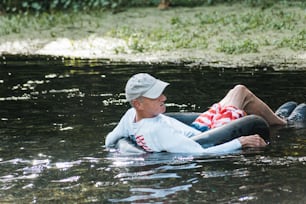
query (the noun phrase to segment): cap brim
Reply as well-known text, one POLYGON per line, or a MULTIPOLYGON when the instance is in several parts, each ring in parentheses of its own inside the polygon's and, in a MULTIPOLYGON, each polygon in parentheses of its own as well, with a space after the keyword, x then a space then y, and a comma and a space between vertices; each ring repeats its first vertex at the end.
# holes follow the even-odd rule
POLYGON ((170 83, 164 82, 162 81, 157 79, 156 83, 145 93, 142 96, 152 99, 156 99, 157 98, 162 94, 164 90, 169 84, 170 83))

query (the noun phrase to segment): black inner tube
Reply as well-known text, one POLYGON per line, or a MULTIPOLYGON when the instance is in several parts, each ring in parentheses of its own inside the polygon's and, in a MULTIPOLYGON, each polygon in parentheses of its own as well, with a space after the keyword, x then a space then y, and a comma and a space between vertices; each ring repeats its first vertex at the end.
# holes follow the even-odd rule
POLYGON ((265 141, 266 143, 270 143, 270 135, 269 126, 265 120, 259 116, 253 115, 249 115, 238 119, 220 127, 212 129, 203 133, 190 138, 194 140, 199 143, 204 147, 208 147, 213 146, 227 142, 232 140, 241 136, 247 136, 255 134, 259 134, 265 141))
MULTIPOLYGON (((269 126, 267 122, 261 117, 256 115, 248 115, 238 119, 227 124, 217 128, 211 129, 202 133, 202 134, 191 137, 194 140, 206 148, 207 147, 213 146, 227 142, 232 140, 241 136, 247 136, 255 134, 259 134, 268 144, 270 141, 270 135, 269 126)), ((172 113, 166 113, 166 115, 174 118, 188 125, 189 125, 201 114, 194 112, 178 113, 174 112, 172 113)))

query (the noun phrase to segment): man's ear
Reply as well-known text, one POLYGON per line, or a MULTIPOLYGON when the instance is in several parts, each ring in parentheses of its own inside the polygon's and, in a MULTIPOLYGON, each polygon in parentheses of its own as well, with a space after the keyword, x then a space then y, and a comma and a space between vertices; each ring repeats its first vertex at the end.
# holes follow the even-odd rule
POLYGON ((136 100, 132 100, 131 102, 133 106, 136 110, 141 110, 142 108, 142 103, 138 100, 134 99, 136 100))

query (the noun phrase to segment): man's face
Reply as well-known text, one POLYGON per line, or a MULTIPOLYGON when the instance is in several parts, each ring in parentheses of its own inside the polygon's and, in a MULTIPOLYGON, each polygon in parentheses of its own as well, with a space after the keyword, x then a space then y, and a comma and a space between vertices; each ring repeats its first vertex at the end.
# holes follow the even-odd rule
POLYGON ((154 117, 161 113, 164 113, 166 110, 165 102, 167 98, 166 97, 164 94, 161 94, 158 98, 154 99, 146 98, 147 97, 142 97, 139 99, 138 99, 140 103, 139 106, 140 110, 147 116, 145 117, 154 117))

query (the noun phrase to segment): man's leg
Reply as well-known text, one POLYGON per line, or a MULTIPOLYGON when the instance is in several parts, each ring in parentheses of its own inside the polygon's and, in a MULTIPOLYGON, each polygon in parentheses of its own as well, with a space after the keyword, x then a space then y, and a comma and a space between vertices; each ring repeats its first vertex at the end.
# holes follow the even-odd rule
POLYGON ((285 125, 286 121, 279 117, 271 110, 269 106, 256 96, 247 88, 243 85, 237 85, 232 89, 227 93, 227 94, 220 102, 221 106, 234 106, 237 108, 244 110, 246 113, 258 115, 262 117, 271 125, 285 125))

